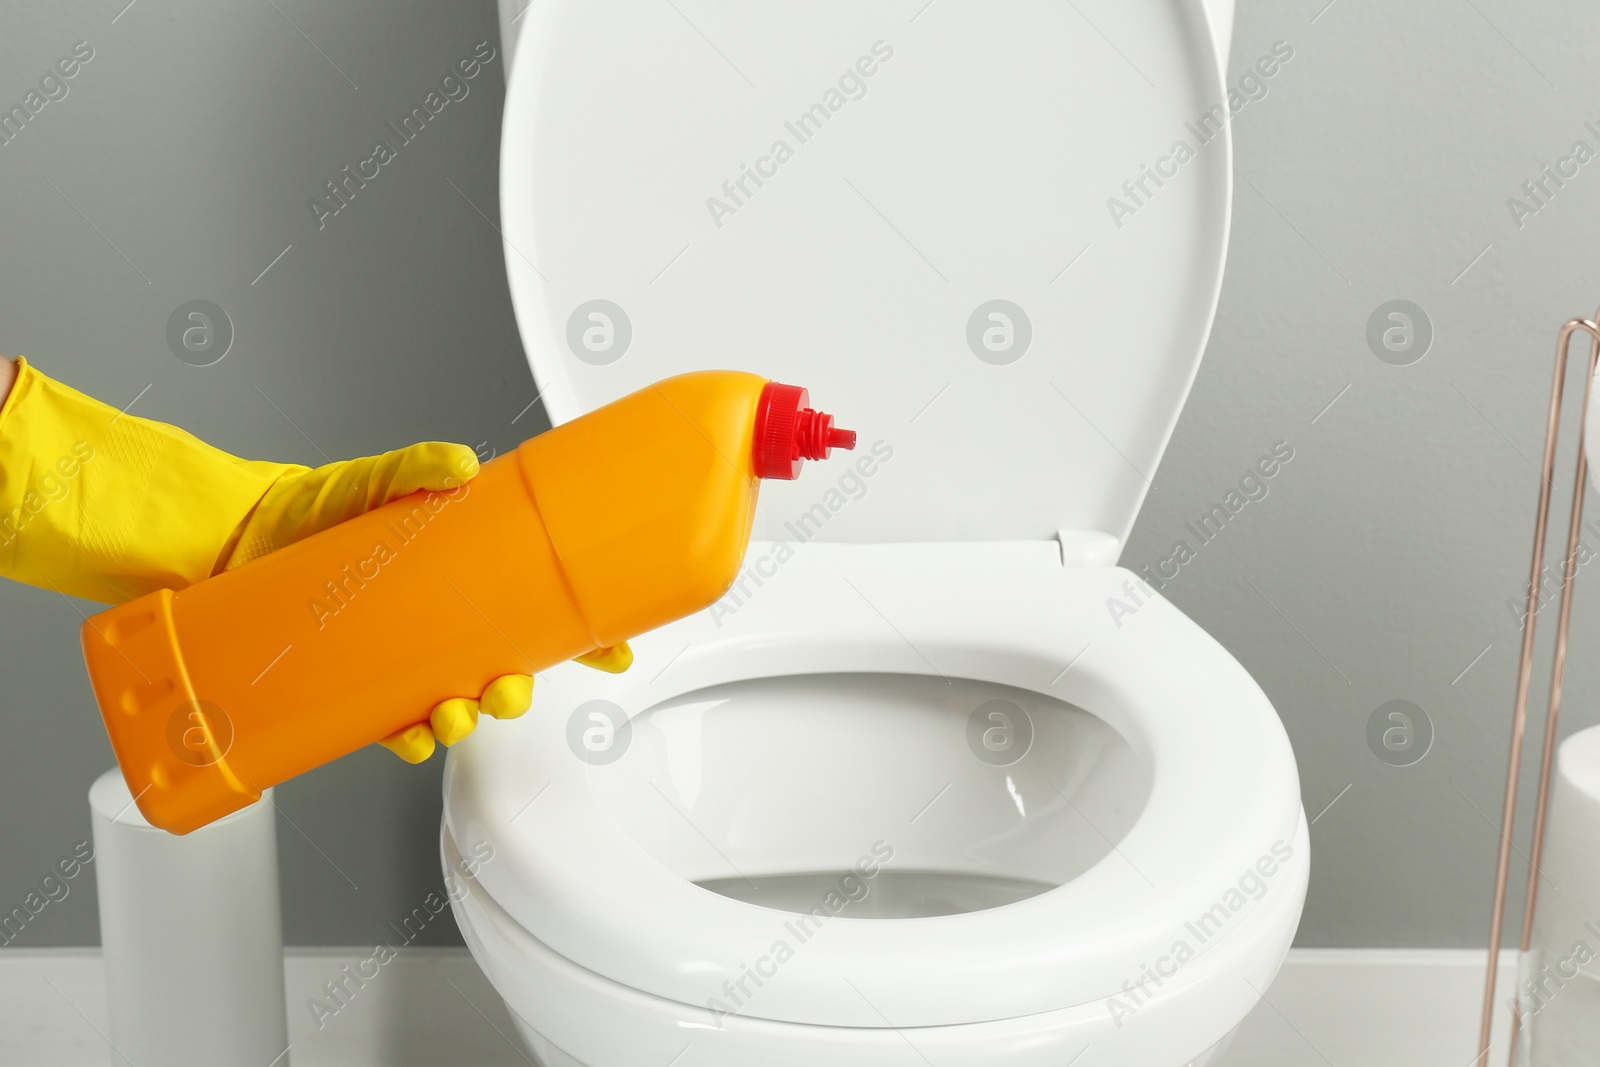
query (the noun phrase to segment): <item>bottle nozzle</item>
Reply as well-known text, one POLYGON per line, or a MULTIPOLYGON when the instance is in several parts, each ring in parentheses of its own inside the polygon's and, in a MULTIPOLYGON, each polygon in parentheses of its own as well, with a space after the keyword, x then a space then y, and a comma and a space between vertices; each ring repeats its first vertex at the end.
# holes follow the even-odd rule
POLYGON ((759 397, 756 415, 753 447, 754 471, 758 477, 791 480, 797 478, 804 459, 825 460, 834 448, 850 450, 856 446, 855 431, 834 427, 832 415, 811 408, 807 391, 803 388, 769 381, 759 397))

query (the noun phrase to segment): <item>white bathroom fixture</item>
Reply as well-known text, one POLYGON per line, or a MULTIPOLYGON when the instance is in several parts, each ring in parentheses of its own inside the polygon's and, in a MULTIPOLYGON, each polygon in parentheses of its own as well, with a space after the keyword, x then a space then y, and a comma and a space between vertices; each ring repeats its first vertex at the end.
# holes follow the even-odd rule
POLYGON ((712 4, 553 0, 522 13, 504 124, 501 207, 512 296, 544 404, 559 423, 657 379, 699 367, 741 368, 800 385, 862 435, 857 451, 809 466, 797 483, 766 483, 745 573, 716 607, 638 640, 633 670, 614 678, 569 665, 545 673, 525 719, 485 725, 448 758, 442 850, 448 869, 477 856, 455 909, 466 939, 542 1067, 957 1064, 1176 1067, 1209 1063, 1273 978, 1297 927, 1310 863, 1294 758, 1275 711, 1244 669, 1203 630, 1116 562, 1197 368, 1215 307, 1228 230, 1232 162, 1221 69, 1232 4, 1187 2, 712 4))

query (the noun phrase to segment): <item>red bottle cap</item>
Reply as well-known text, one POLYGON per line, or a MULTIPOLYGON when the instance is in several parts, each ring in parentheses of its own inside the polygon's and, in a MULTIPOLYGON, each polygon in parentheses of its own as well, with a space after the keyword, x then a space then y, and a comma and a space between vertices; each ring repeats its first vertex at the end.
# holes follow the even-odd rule
POLYGON ((758 477, 790 480, 797 479, 804 459, 827 459, 834 448, 850 450, 856 446, 855 431, 835 428, 832 415, 809 408, 808 392, 804 388, 768 381, 759 398, 755 419, 753 452, 754 470, 758 477))

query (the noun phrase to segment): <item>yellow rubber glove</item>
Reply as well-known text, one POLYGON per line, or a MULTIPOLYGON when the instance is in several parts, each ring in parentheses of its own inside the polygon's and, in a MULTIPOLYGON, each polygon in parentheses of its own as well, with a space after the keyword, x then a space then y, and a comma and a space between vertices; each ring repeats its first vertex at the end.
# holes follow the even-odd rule
MULTIPOLYGON (((531 706, 533 677, 525 675, 506 675, 493 681, 478 700, 467 698, 453 698, 443 701, 434 708, 428 721, 415 724, 379 742, 408 762, 421 763, 433 755, 436 742, 449 747, 473 732, 481 711, 499 719, 514 719, 525 713, 531 706)), ((597 649, 576 658, 575 662, 610 673, 621 673, 631 666, 633 659, 631 648, 624 642, 615 646, 597 649)))
MULTIPOLYGON (((477 474, 478 459, 468 446, 433 442, 317 468, 239 459, 208 445, 179 428, 122 413, 48 377, 19 357, 15 382, 0 411, 0 575, 113 605, 162 588, 180 589, 415 491, 451 489, 477 474)), ((497 678, 478 699, 455 698, 441 702, 426 720, 393 735, 382 743, 412 763, 431 756, 436 739, 449 746, 472 732, 480 710, 501 718, 515 718, 530 707, 533 679, 525 674, 497 678)), ((632 661, 631 650, 624 645, 589 653, 580 660, 603 670, 621 671, 632 661)))

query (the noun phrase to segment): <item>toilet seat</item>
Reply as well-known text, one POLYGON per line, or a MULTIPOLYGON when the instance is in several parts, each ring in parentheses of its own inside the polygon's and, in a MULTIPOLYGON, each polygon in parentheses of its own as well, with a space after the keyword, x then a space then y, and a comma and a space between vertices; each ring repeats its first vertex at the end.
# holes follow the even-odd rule
MULTIPOLYGON (((776 1022, 740 1015, 707 1024, 708 1012, 623 987, 565 959, 531 936, 475 884, 468 883, 456 911, 472 953, 502 997, 542 1067, 687 1062, 703 1067, 816 1067, 868 1067, 917 1062, 910 1049, 937 1064, 1006 1064, 1010 1067, 1062 1067, 1093 1046, 1096 1067, 1152 1067, 1153 1063, 1209 1067, 1277 972, 1298 917, 1299 901, 1292 893, 1273 899, 1249 930, 1241 930, 1166 985, 1131 1018, 1113 1018, 1101 1003, 986 1023, 924 1027, 834 1027, 776 1022)), ((441 844, 447 867, 454 870, 461 859, 446 831, 441 844)), ((1308 850, 1307 828, 1302 820, 1295 845, 1308 850)))
POLYGON ((446 832, 459 846, 486 840, 496 856, 476 875, 481 890, 534 938, 578 966, 643 993, 698 1007, 726 996, 723 984, 769 949, 788 915, 716 895, 667 870, 626 834, 597 801, 596 778, 614 770, 575 759, 564 738, 568 715, 583 699, 608 698, 633 716, 682 693, 744 679, 844 672, 943 674, 1052 695, 1088 710, 1120 731, 1152 776, 1148 801, 1132 827, 1094 867, 1057 888, 1004 907, 936 918, 881 921, 838 918, 796 955, 744 1014, 769 1020, 853 1027, 932 1026, 1020 1017, 1103 1001, 1123 993, 1180 940, 1197 941, 1185 925, 1210 911, 1277 850, 1262 896, 1245 902, 1205 945, 1246 936, 1260 900, 1287 898, 1297 918, 1309 859, 1295 844, 1302 816, 1294 761, 1277 715, 1247 672, 1201 629, 1161 597, 1142 592, 1135 614, 1113 618, 1106 602, 1127 599, 1131 574, 1117 567, 1065 567, 1058 547, 1047 544, 838 545, 818 541, 799 545, 790 561, 719 628, 704 613, 642 638, 633 670, 611 679, 565 665, 541 680, 533 712, 521 721, 482 724, 478 735, 453 749, 446 775, 446 832))

